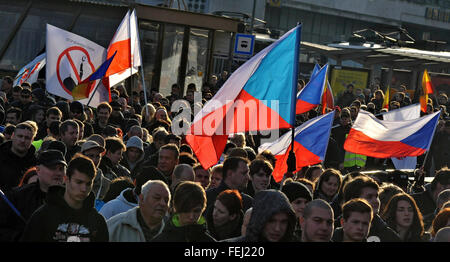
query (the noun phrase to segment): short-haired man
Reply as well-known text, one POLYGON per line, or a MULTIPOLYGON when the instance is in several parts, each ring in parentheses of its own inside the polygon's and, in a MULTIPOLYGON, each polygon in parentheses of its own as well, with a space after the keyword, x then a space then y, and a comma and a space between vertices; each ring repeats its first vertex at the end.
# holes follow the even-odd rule
POLYGON ((22 118, 22 109, 21 109, 17 107, 10 107, 6 112, 5 124, 11 124, 16 125, 20 123, 22 118))
POLYGON ((193 169, 191 165, 185 164, 179 164, 175 166, 172 176, 172 182, 170 186, 171 192, 174 193, 177 186, 179 184, 184 181, 190 181, 194 182, 195 180, 195 174, 193 169))
POLYGON ((19 184, 20 180, 27 169, 35 165, 36 161, 35 152, 35 147, 31 145, 37 131, 29 124, 22 122, 15 127, 11 137, 11 141, 8 141, 0 145, 0 189, 6 192, 19 184))
POLYGON ((400 242, 400 239, 397 233, 386 224, 379 215, 380 200, 379 197, 379 187, 375 180, 369 177, 365 176, 361 176, 347 182, 344 187, 343 192, 344 198, 344 202, 350 201, 352 199, 358 198, 362 198, 368 201, 372 208, 373 217, 369 233, 367 239, 368 242, 400 242))
POLYGON ((301 242, 330 242, 333 233, 334 225, 333 220, 334 216, 332 207, 325 201, 321 199, 315 199, 308 203, 305 208, 303 214, 303 218, 300 218, 300 222, 302 233, 301 238, 301 242))
POLYGON ((159 128, 161 129, 156 129, 152 131, 153 142, 147 147, 145 149, 145 157, 146 159, 150 158, 153 154, 158 153, 159 149, 164 145, 168 143, 166 143, 166 138, 169 134, 167 130, 163 128, 159 128))
POLYGON ((108 102, 101 102, 97 107, 97 117, 95 123, 91 126, 93 126, 94 133, 98 134, 102 134, 107 125, 112 112, 112 108, 109 104, 108 102))
POLYGON ((44 121, 38 126, 39 128, 36 136, 36 140, 39 140, 44 138, 48 135, 47 128, 50 128, 51 123, 55 121, 61 121, 62 117, 62 113, 60 109, 58 107, 54 106, 54 107, 47 108, 45 121, 44 121))
POLYGON ((56 150, 47 150, 39 153, 37 160, 36 170, 38 178, 36 182, 21 187, 17 187, 6 193, 7 197, 20 213, 25 221, 22 220, 4 201, 0 201, 0 241, 18 241, 25 227, 25 223, 31 216, 35 210, 43 204, 49 187, 53 185, 61 185, 66 171, 66 163, 62 153, 56 150))
POLYGON ((205 190, 209 187, 211 180, 211 172, 209 168, 205 170, 200 163, 193 166, 193 167, 195 174, 195 182, 199 182, 205 190))
POLYGON ((8 100, 12 100, 12 96, 11 98, 13 85, 13 80, 11 76, 6 76, 2 78, 1 91, 4 91, 7 95, 8 100))
POLYGON ((168 209, 171 198, 171 194, 169 189, 165 182, 158 180, 152 180, 145 183, 142 187, 141 193, 139 195, 139 205, 123 213, 114 216, 107 220, 110 242, 149 242, 153 237, 162 232, 165 225, 164 219, 163 219, 168 209))
POLYGON ((120 164, 120 162, 123 158, 123 154, 126 150, 126 146, 120 138, 114 137, 108 137, 105 141, 105 146, 106 152, 103 156, 101 160, 99 168, 105 172, 107 168, 111 169, 118 177, 130 177, 130 172, 127 168, 120 164))
POLYGON ((247 159, 240 157, 228 157, 223 164, 223 178, 220 185, 217 188, 213 188, 206 191, 207 199, 207 207, 205 213, 208 219, 212 214, 217 196, 222 192, 228 189, 235 189, 241 192, 243 203, 243 210, 244 212, 248 209, 253 206, 253 198, 250 196, 242 192, 247 186, 249 179, 249 162, 247 159))
POLYGON ((349 201, 344 204, 342 208, 342 214, 341 223, 342 227, 338 228, 334 231, 333 238, 333 242, 366 242, 373 216, 372 208, 369 203, 364 199, 360 198, 356 198, 349 201))
POLYGON ((260 191, 264 190, 269 189, 271 176, 272 176, 273 168, 269 161, 261 159, 256 159, 251 162, 249 167, 250 171, 250 180, 247 187, 246 192, 249 195, 253 197, 260 191))
POLYGON ((166 177, 169 183, 170 187, 172 183, 172 175, 176 165, 178 164, 179 160, 179 151, 178 147, 174 144, 168 144, 163 146, 159 149, 158 160, 157 169, 166 177))
POLYGON ((66 145, 67 151, 66 156, 65 154, 66 162, 69 162, 75 154, 81 151, 81 147, 77 144, 78 139, 79 131, 78 123, 76 121, 72 120, 66 120, 60 124, 60 140, 66 145))
POLYGON ((22 241, 41 242, 108 242, 109 238, 108 231, 105 219, 98 213, 94 206, 95 198, 92 188, 94 179, 96 175, 96 169, 92 160, 82 155, 78 155, 69 162, 66 176, 64 176, 65 184, 65 188, 61 186, 53 186, 49 188, 46 203, 34 212, 27 224, 21 239, 22 241))

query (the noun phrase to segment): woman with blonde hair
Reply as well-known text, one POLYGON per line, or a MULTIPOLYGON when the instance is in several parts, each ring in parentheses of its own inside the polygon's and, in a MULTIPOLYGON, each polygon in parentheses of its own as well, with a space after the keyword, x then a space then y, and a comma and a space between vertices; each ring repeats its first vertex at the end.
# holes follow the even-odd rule
POLYGON ((142 107, 141 113, 142 119, 142 126, 146 126, 151 122, 155 115, 156 110, 154 106, 152 104, 148 103, 146 105, 142 107), (147 112, 147 107, 148 109, 148 115, 147 112))

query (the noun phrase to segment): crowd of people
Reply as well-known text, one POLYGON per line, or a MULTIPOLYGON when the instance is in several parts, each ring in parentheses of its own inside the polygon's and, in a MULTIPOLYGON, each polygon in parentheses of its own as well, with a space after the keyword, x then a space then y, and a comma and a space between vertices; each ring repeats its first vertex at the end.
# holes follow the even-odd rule
MULTIPOLYGON (((393 165, 389 159, 377 159, 344 151, 343 143, 360 109, 377 114, 414 103, 404 92, 399 92, 391 101, 389 109, 382 109, 383 93, 381 89, 354 90, 351 85, 337 99, 335 122, 330 138, 325 160, 315 165, 303 167, 300 171, 286 174, 281 182, 276 182, 271 176, 277 161, 271 151, 257 152, 263 136, 239 133, 230 136, 222 156, 216 165, 208 169, 204 169, 182 134, 174 134, 171 126, 181 124, 173 121, 179 112, 171 112, 171 106, 176 100, 185 99, 192 108, 204 105, 218 91, 229 75, 225 72, 219 77, 214 76, 201 88, 189 83, 184 96, 179 92, 183 89, 174 83, 171 94, 165 97, 154 89, 146 95, 140 90, 129 91, 121 84, 111 89, 111 102, 101 102, 96 108, 50 95, 39 82, 14 86, 12 77, 4 77, 1 83, 0 100, 0 188, 3 194, 0 200, 0 241, 129 242, 409 242, 450 242, 450 172, 448 168, 450 143, 450 126, 447 95, 441 94, 436 101, 429 100, 429 113, 441 109, 441 116, 428 157, 419 157, 413 181, 408 180, 408 174, 396 169, 392 179, 386 179, 378 174, 393 165), (194 92, 202 92, 202 103, 194 101, 194 92), (425 176, 433 176, 431 183, 425 182, 425 176)), ((322 111, 318 108, 296 117, 298 125, 318 115, 322 111)))

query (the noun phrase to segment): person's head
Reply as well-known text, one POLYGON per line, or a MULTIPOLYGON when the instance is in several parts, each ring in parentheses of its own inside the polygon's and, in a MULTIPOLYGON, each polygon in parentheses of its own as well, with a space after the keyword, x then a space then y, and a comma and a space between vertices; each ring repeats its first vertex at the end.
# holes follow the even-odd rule
POLYGON ((73 118, 78 119, 82 121, 84 121, 84 107, 82 103, 78 101, 72 101, 69 106, 70 112, 70 118, 73 118))
POLYGON ((112 112, 112 108, 109 104, 108 102, 101 102, 97 107, 97 119, 99 122, 100 123, 104 125, 107 123, 112 112))
POLYGON ((22 104, 27 104, 32 102, 32 94, 31 89, 27 88, 23 88, 20 93, 20 100, 22 104))
POLYGON ((152 134, 153 138, 153 142, 155 146, 156 149, 159 149, 166 144, 166 138, 169 134, 167 130, 163 128, 159 128, 161 129, 158 129, 152 134))
POLYGON ((141 114, 143 121, 143 122, 147 123, 151 121, 153 118, 156 112, 156 110, 154 106, 151 104, 149 103, 142 107, 141 114), (148 110, 148 114, 147 112, 148 110))
POLYGON ((437 198, 436 205, 437 209, 439 209, 440 210, 446 202, 450 201, 450 189, 446 189, 439 193, 438 197, 437 198))
POLYGON ((139 197, 139 206, 142 216, 146 222, 156 226, 160 224, 166 213, 168 209, 171 198, 171 194, 169 189, 166 183, 160 180, 150 180, 141 186, 139 197))
POLYGON ((441 228, 448 227, 450 226, 450 208, 444 208, 437 214, 432 223, 432 227, 431 234, 434 238, 436 234, 441 228))
POLYGON ((92 189, 94 180, 96 175, 96 168, 92 160, 87 157, 80 154, 76 154, 69 163, 67 170, 66 176, 64 177, 66 188, 64 198, 68 203, 72 207, 81 208, 83 202, 89 195, 92 189))
POLYGON ((13 85, 13 80, 11 76, 6 76, 4 77, 3 77, 1 86, 1 90, 8 93, 12 87, 13 85))
POLYGON ((305 178, 313 182, 315 182, 318 180, 322 173, 323 172, 322 165, 318 164, 320 165, 314 165, 309 167, 306 172, 305 174, 305 178))
POLYGON ((341 224, 343 229, 344 237, 344 242, 362 242, 367 238, 373 217, 372 209, 369 203, 364 199, 360 198, 356 198, 344 203, 342 209, 342 213, 341 224))
POLYGON ((436 174, 431 183, 431 190, 433 197, 434 200, 436 200, 440 192, 444 191, 442 190, 450 189, 450 170, 448 167, 444 167, 437 171, 436 174))
POLYGON ((123 190, 128 189, 133 189, 135 186, 132 179, 130 177, 126 176, 119 176, 121 177, 114 178, 111 182, 109 186, 109 188, 102 200, 106 203, 114 199, 120 195, 123 190))
POLYGON ((340 117, 340 124, 343 126, 349 126, 351 123, 351 113, 350 109, 346 108, 344 108, 341 110, 340 117))
POLYGON ((174 144, 169 144, 162 146, 159 150, 158 157, 158 161, 157 168, 163 173, 167 176, 171 175, 175 167, 178 163, 179 159, 179 151, 178 147, 174 144))
POLYGON ((13 101, 21 101, 21 92, 23 88, 20 86, 14 86, 12 89, 12 93, 13 101))
POLYGON ((183 226, 197 223, 206 207, 206 195, 205 191, 201 185, 195 182, 189 181, 185 181, 178 185, 175 191, 173 203, 174 212, 178 215, 178 221, 181 226, 183 226))
POLYGON ((92 140, 89 140, 84 142, 81 148, 81 153, 85 156, 92 160, 96 168, 97 167, 98 167, 100 163, 102 153, 105 151, 105 148, 100 145, 96 142, 92 140))
POLYGON ((123 157, 123 153, 126 151, 126 147, 122 140, 122 139, 114 137, 110 137, 106 139, 105 140, 105 146, 106 152, 105 156, 111 161, 113 165, 117 165, 121 161, 123 157))
POLYGON ((246 234, 247 229, 251 216, 253 208, 250 208, 245 211, 241 228, 241 236, 245 236, 246 234))
POLYGON ((223 164, 223 181, 232 189, 242 190, 246 189, 249 179, 250 179, 249 174, 249 169, 248 165, 249 163, 247 159, 240 157, 228 157, 223 164))
POLYGON ((78 125, 78 140, 82 140, 84 136, 84 124, 81 120, 74 118, 73 121, 75 121, 78 125))
POLYGON ((165 138, 165 144, 167 144, 171 143, 177 145, 178 149, 181 145, 181 137, 177 135, 173 134, 168 134, 165 138))
POLYGON ((208 188, 211 182, 211 173, 209 168, 205 170, 201 164, 197 164, 193 166, 193 167, 195 174, 195 182, 199 182, 205 190, 208 188))
POLYGON ((127 157, 127 160, 132 163, 136 163, 139 159, 140 160, 144 153, 143 142, 139 137, 135 136, 134 136, 130 138, 129 138, 126 145, 126 151, 125 153, 127 157))
POLYGON ((260 159, 256 159, 251 162, 249 167, 250 173, 250 180, 251 178, 253 188, 255 192, 256 193, 262 190, 268 189, 268 188, 270 184, 270 179, 272 175, 273 169, 273 168, 269 161, 260 159))
POLYGON ((450 226, 446 227, 445 227, 438 230, 433 240, 433 242, 450 242, 450 226))
POLYGON ((34 167, 29 168, 24 174, 21 179, 21 180, 18 185, 20 187, 37 181, 38 179, 36 168, 37 169, 34 165, 34 167))
POLYGON ((422 236, 424 232, 424 227, 422 214, 417 206, 416 202, 409 194, 403 193, 399 193, 392 197, 383 211, 382 216, 383 220, 392 228, 398 231, 401 229, 405 229, 418 235, 422 236))
POLYGON ((233 137, 230 138, 230 141, 234 143, 237 147, 242 148, 244 148, 246 144, 246 141, 245 134, 241 133, 236 133, 238 134, 234 134, 233 137))
POLYGON ((134 125, 132 126, 128 129, 127 136, 130 137, 136 136, 140 138, 141 140, 143 136, 143 133, 142 128, 138 125, 134 125))
POLYGON ((345 91, 350 92, 352 93, 354 89, 354 85, 353 84, 349 84, 346 86, 347 90, 345 91))
POLYGON ((395 185, 391 183, 383 183, 380 188, 379 192, 380 206, 379 210, 384 211, 385 208, 390 199, 395 195, 400 193, 404 193, 404 192, 400 187, 395 185))
POLYGON ((9 124, 8 123, 15 125, 19 124, 21 120, 22 116, 22 109, 15 107, 10 107, 6 112, 5 124, 9 124))
POLYGON ((54 106, 47 109, 46 114, 45 113, 47 127, 49 127, 51 123, 51 122, 56 121, 61 121, 62 117, 62 113, 60 109, 58 107, 54 106))
POLYGON ((334 215, 332 207, 325 201, 321 199, 315 199, 308 203, 307 203, 303 213, 303 217, 300 220, 300 225, 302 230, 302 234, 301 238, 302 242, 329 242, 331 239, 333 233, 334 225, 333 219, 334 215))
POLYGON ((344 197, 344 203, 354 198, 362 198, 367 200, 370 204, 375 215, 379 213, 380 202, 379 197, 379 187, 377 183, 372 178, 365 176, 361 176, 354 179, 345 184, 343 191, 344 197))
POLYGON ((193 169, 191 165, 185 164, 179 164, 177 165, 176 165, 173 171, 172 178, 172 182, 171 187, 172 191, 175 189, 178 184, 184 181, 195 181, 195 174, 193 169))
POLYGON ((29 124, 25 122, 22 122, 16 126, 11 136, 12 145, 11 147, 11 151, 15 154, 21 157, 24 157, 28 152, 31 146, 33 141, 36 134, 36 130, 29 124))
POLYGON ((61 141, 65 143, 68 148, 74 146, 78 140, 79 129, 78 126, 77 122, 73 120, 66 120, 60 124, 60 136, 61 141))
POLYGON ((339 191, 340 187, 342 183, 342 176, 339 170, 334 169, 332 168, 328 168, 321 175, 316 183, 316 190, 318 190, 328 198, 331 198, 335 196, 339 191))
POLYGON ((64 176, 66 172, 67 163, 66 163, 63 155, 59 150, 47 150, 39 153, 37 157, 36 166, 36 170, 38 177, 40 187, 43 192, 47 192, 48 188, 53 185, 61 185, 63 182, 64 176))
POLYGON ((292 240, 293 231, 296 224, 296 220, 295 213, 290 204, 288 199, 285 194, 277 190, 263 190, 255 195, 251 217, 246 230, 246 239, 250 242, 258 242, 262 241, 277 242, 283 242, 292 240))
POLYGON ((294 210, 296 215, 297 219, 299 219, 303 216, 304 208, 305 208, 307 203, 311 201, 312 201, 312 194, 310 190, 303 184, 299 182, 295 181, 292 182, 284 184, 281 190, 288 198, 290 203, 294 210))
POLYGON ((225 190, 220 193, 217 197, 215 202, 212 216, 213 218, 214 227, 222 226, 240 217, 243 209, 242 195, 236 190, 225 190))
POLYGON ((211 170, 211 181, 209 187, 208 187, 209 189, 216 188, 219 186, 222 181, 223 175, 223 165, 221 164, 220 164, 213 166, 213 168, 211 170))

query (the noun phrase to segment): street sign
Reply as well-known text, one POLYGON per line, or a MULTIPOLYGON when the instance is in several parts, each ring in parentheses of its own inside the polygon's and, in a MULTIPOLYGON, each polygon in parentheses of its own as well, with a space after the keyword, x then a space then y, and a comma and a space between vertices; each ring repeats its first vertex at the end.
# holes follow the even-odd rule
POLYGON ((252 56, 254 47, 255 37, 254 35, 242 34, 237 33, 239 34, 236 34, 236 39, 234 51, 235 54, 239 54, 252 56))

